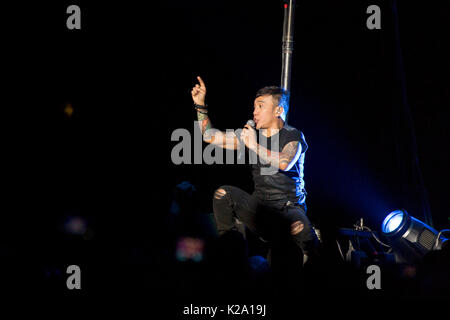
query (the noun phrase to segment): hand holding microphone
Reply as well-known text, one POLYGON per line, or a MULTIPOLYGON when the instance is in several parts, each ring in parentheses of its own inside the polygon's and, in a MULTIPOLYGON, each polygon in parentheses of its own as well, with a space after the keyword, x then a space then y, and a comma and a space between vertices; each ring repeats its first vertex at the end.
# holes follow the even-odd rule
POLYGON ((248 120, 241 133, 240 137, 241 139, 250 150, 255 150, 257 146, 256 132, 255 127, 255 123, 252 119, 248 120))

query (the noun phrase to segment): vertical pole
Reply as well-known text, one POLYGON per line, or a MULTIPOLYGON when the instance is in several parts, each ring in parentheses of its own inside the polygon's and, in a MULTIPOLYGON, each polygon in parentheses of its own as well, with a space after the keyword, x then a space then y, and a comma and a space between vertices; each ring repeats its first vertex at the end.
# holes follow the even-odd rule
POLYGON ((294 31, 294 22, 295 4, 295 0, 284 0, 284 20, 283 27, 282 50, 282 62, 281 83, 281 87, 284 91, 286 95, 286 99, 284 107, 286 111, 286 117, 285 121, 287 122, 289 107, 291 73, 292 59, 294 31))

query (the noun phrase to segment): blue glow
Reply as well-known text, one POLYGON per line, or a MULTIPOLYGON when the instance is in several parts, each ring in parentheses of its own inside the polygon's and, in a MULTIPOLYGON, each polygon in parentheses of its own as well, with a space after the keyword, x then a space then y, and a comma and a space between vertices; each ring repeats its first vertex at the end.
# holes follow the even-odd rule
POLYGON ((389 233, 393 232, 397 230, 401 224, 404 218, 404 213, 400 210, 396 210, 388 215, 384 220, 382 226, 382 231, 385 233, 389 233))

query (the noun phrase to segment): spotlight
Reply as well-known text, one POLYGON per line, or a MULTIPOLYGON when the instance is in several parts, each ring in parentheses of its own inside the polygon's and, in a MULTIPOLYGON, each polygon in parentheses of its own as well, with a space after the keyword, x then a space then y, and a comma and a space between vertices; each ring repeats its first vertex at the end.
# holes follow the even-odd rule
POLYGON ((396 210, 388 215, 384 220, 382 226, 382 230, 384 234, 390 234, 394 232, 399 229, 401 223, 405 221, 403 211, 399 210, 396 210))
POLYGON ((388 240, 393 249, 396 256, 397 262, 403 262, 412 263, 423 257, 429 251, 442 249, 443 244, 448 240, 440 235, 442 233, 438 231, 415 218, 410 216, 405 209, 392 211, 384 220, 381 227, 381 230, 383 234, 388 240))

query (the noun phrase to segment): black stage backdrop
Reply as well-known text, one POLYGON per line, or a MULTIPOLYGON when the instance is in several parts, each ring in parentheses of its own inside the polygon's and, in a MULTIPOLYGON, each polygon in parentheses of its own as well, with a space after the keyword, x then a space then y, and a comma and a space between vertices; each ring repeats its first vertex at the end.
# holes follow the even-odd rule
MULTIPOLYGON (((82 296, 111 290, 118 294, 140 288, 148 295, 161 291, 170 294, 173 247, 177 235, 171 228, 169 215, 176 185, 187 180, 195 186, 197 211, 212 213, 212 194, 220 185, 231 184, 252 192, 252 180, 246 165, 173 164, 170 153, 177 142, 170 139, 175 129, 184 128, 193 134, 195 117, 190 92, 198 74, 205 80, 208 89, 207 100, 213 125, 222 130, 241 128, 251 116, 255 92, 265 85, 278 85, 281 72, 282 1, 206 1, 116 2, 61 1, 53 3, 5 5, 1 31, 4 53, 2 106, 4 207, 1 252, 7 290, 32 290, 75 295, 65 289, 65 266, 78 263, 84 272, 82 296), (68 30, 66 9, 72 3, 81 7, 81 30, 68 30), (63 226, 74 217, 80 217, 88 227, 83 234, 69 235, 63 226)), ((378 230, 383 219, 392 210, 404 208, 413 216, 441 230, 449 227, 449 105, 449 2, 415 3, 408 1, 297 1, 289 123, 304 132, 309 146, 305 163, 308 215, 332 243, 338 228, 351 227, 361 216, 372 230, 378 230), (373 3, 381 7, 381 30, 368 30, 366 8, 373 3)))

